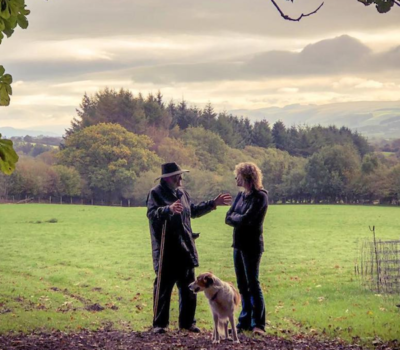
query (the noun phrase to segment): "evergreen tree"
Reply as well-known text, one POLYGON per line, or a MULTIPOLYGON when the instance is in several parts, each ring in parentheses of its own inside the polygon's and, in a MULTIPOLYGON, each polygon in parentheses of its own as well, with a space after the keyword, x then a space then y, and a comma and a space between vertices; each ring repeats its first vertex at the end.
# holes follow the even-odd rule
POLYGON ((119 91, 107 88, 90 97, 86 93, 78 111, 77 109, 78 118, 73 119, 71 128, 67 130, 66 135, 68 136, 89 126, 104 123, 111 123, 118 124, 130 131, 139 134, 144 134, 147 126, 146 116, 144 108, 144 101, 140 93, 137 99, 129 91, 122 89, 119 91))
POLYGON ((204 127, 204 129, 213 131, 215 130, 216 118, 217 115, 214 110, 211 104, 212 103, 208 103, 204 109, 200 114, 198 122, 200 126, 204 127))
POLYGON ((240 135, 238 135, 235 131, 235 129, 232 116, 229 116, 225 113, 220 113, 218 116, 217 120, 215 122, 214 131, 223 139, 225 143, 231 147, 236 148, 238 143, 240 143, 240 135))
POLYGON ((177 125, 178 125, 181 130, 184 130, 190 127, 194 127, 198 125, 198 111, 194 109, 190 108, 188 108, 186 101, 182 100, 182 102, 177 106, 175 115, 174 116, 175 119, 172 124, 177 125))
POLYGON ((299 155, 300 135, 300 134, 297 127, 295 126, 291 126, 290 129, 287 129, 287 136, 286 149, 289 153, 289 154, 297 156, 299 155))
POLYGON ((159 90, 156 97, 156 100, 160 107, 163 109, 165 108, 165 105, 163 101, 163 96, 159 90))
POLYGON ((283 122, 281 121, 277 121, 274 125, 272 130, 272 134, 273 142, 274 143, 276 148, 282 150, 286 150, 287 148, 287 135, 286 128, 283 122))
POLYGON ((264 148, 268 148, 272 146, 273 145, 272 134, 270 126, 268 121, 264 120, 261 121, 253 123, 255 124, 253 125, 251 136, 251 144, 255 146, 263 147, 264 148))

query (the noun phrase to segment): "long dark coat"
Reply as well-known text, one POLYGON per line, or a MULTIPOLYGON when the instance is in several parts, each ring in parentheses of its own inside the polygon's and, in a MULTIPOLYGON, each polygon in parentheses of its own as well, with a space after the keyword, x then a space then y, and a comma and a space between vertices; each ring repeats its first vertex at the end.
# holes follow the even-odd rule
POLYGON ((178 188, 175 193, 168 187, 165 181, 161 180, 160 184, 150 190, 147 199, 147 216, 149 220, 152 249, 153 265, 156 272, 158 271, 162 230, 163 225, 166 221, 166 236, 164 252, 164 264, 168 265, 173 263, 186 264, 188 268, 199 266, 198 256, 193 237, 191 225, 191 218, 197 218, 210 212, 216 208, 214 200, 206 201, 196 205, 192 204, 188 193, 183 188, 178 188), (182 213, 173 215, 168 206, 180 199, 184 209, 182 213))

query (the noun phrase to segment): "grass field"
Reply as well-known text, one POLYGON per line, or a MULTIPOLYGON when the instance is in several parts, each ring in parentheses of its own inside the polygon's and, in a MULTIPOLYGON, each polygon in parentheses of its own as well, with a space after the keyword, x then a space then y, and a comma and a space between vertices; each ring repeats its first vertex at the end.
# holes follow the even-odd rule
MULTIPOLYGON (((0 332, 15 331, 28 331, 36 329, 72 331, 83 328, 96 328, 106 325, 121 329, 143 330, 151 326, 152 312, 151 292, 154 275, 152 265, 149 232, 144 208, 129 208, 31 204, 27 205, 0 205, 0 332)), ((283 335, 298 333, 316 334, 347 339, 358 337, 366 341, 376 337, 388 340, 400 338, 400 313, 392 301, 363 289, 353 274, 360 240, 371 236, 368 226, 375 225, 378 237, 384 239, 400 239, 400 208, 389 207, 310 205, 270 206, 265 223, 265 250, 260 273, 270 325, 268 332, 283 335)), ((222 279, 234 282, 231 241, 232 229, 224 224, 225 207, 192 222, 194 230, 202 233, 197 242, 200 259, 199 273, 211 270, 222 279)), ((198 295, 197 323, 201 328, 212 329, 211 315, 204 295, 198 295)), ((171 327, 177 328, 177 294, 175 289, 172 302, 171 327)))

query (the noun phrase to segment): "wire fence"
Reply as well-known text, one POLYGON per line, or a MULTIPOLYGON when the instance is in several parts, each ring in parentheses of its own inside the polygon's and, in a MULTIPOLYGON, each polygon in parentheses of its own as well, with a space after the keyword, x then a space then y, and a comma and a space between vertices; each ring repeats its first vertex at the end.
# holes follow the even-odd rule
POLYGON ((373 292, 380 294, 395 296, 400 295, 400 240, 393 240, 387 241, 377 240, 375 234, 375 227, 373 227, 373 241, 369 240, 361 241, 358 260, 355 267, 355 272, 359 277, 362 285, 373 292))
POLYGON ((137 206, 135 201, 130 199, 110 200, 91 198, 87 198, 60 196, 38 197, 40 196, 5 196, 0 198, 0 203, 9 203, 20 204, 33 203, 44 204, 77 205, 85 205, 108 206, 113 206, 130 207, 137 206))

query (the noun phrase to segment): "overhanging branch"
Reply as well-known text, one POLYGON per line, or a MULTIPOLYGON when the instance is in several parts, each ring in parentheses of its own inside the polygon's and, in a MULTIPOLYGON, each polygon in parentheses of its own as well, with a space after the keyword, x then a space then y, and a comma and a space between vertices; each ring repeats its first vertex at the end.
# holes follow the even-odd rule
POLYGON ((276 8, 280 14, 285 20, 294 21, 300 21, 303 17, 307 17, 314 14, 319 11, 319 10, 324 4, 324 2, 322 2, 320 6, 315 10, 314 11, 307 14, 302 14, 297 18, 293 18, 283 13, 283 12, 280 8, 275 1, 276 0, 271 0, 271 1, 276 8))

